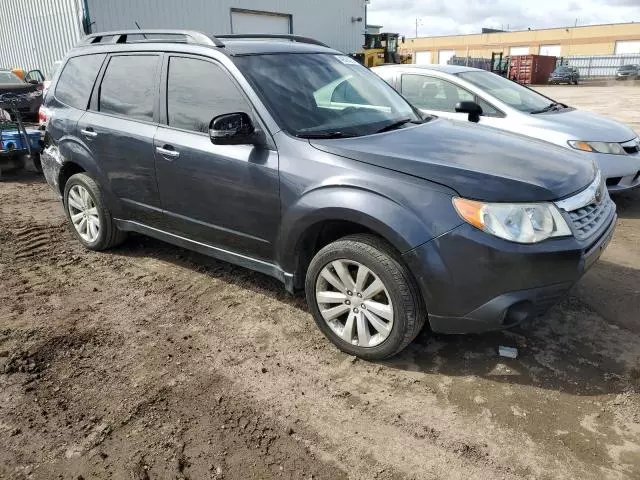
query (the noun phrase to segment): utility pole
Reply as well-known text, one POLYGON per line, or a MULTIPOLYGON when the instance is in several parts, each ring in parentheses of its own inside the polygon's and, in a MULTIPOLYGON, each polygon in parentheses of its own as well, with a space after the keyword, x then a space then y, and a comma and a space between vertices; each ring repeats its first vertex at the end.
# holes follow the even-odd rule
POLYGON ((418 38, 418 27, 421 26, 422 26, 422 19, 416 17, 415 22, 415 38, 418 38))

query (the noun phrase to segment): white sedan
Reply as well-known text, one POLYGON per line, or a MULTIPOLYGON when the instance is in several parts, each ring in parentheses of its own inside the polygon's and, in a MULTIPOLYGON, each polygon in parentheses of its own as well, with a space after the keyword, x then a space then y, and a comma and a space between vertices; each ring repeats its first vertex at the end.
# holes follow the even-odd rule
POLYGON ((581 152, 588 158, 597 161, 611 193, 640 186, 640 139, 632 129, 620 123, 593 113, 581 111, 556 101, 522 85, 487 71, 462 66, 444 65, 388 65, 371 69, 398 91, 415 106, 426 113, 456 120, 467 120, 531 137, 581 152))

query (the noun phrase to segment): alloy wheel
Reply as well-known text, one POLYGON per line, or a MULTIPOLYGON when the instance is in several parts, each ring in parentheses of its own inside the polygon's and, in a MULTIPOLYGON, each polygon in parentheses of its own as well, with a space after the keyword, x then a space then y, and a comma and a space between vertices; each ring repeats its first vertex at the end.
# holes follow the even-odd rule
POLYGON ((73 185, 69 191, 67 202, 67 206, 70 218, 73 225, 77 232, 83 240, 89 243, 95 242, 99 235, 101 226, 100 220, 96 206, 88 190, 81 185, 73 185))
POLYGON ((334 333, 344 341, 359 347, 374 347, 385 341, 391 332, 394 320, 393 305, 387 288, 379 277, 371 270, 361 263, 345 259, 335 260, 324 266, 316 280, 315 298, 322 317, 334 333))

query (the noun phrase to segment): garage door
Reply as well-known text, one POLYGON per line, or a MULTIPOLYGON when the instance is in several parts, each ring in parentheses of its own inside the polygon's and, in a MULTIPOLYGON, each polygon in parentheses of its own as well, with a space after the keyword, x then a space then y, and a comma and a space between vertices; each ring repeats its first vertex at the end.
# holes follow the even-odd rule
POLYGON ((447 65, 447 62, 455 55, 455 51, 453 50, 439 50, 439 56, 438 63, 441 65, 447 65))
POLYGON ((418 64, 431 64, 432 62, 432 55, 430 51, 425 51, 427 52, 416 52, 415 57, 415 63, 418 64))
POLYGON ((615 48, 615 54, 640 54, 640 40, 636 40, 632 41, 617 41, 615 48))
POLYGON ((287 34, 291 33, 291 19, 290 15, 259 12, 231 11, 231 27, 232 33, 241 34, 257 33, 280 34, 287 34))
POLYGON ((550 56, 554 56, 558 57, 561 56, 561 45, 541 45, 540 48, 540 55, 550 56))
POLYGON ((520 55, 528 55, 529 53, 529 47, 511 47, 510 50, 510 54, 511 56, 520 55))

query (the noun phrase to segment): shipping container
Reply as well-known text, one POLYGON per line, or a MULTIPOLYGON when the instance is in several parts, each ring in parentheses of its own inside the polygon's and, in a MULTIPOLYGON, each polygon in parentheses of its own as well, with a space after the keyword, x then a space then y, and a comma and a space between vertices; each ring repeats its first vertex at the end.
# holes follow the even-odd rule
POLYGON ((516 81, 522 84, 546 84, 550 75, 554 70, 556 66, 556 56, 530 55, 517 55, 510 57, 510 63, 508 75, 509 79, 516 81))

